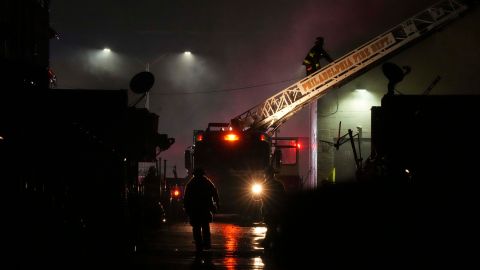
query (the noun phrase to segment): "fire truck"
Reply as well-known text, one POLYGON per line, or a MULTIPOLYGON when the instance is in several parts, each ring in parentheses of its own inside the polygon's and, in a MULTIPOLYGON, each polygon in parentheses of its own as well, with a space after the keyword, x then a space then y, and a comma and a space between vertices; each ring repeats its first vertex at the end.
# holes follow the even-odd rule
POLYGON ((185 152, 186 168, 191 172, 194 167, 204 168, 209 176, 215 183, 222 199, 222 210, 229 212, 237 212, 241 209, 246 211, 243 215, 255 215, 258 211, 264 176, 264 170, 269 166, 273 166, 279 171, 277 176, 284 184, 288 191, 300 190, 302 180, 299 173, 301 138, 288 137, 282 138, 272 136, 260 130, 246 132, 232 127, 231 123, 209 123, 206 130, 195 130, 193 136, 194 144, 185 152))
POLYGON ((260 193, 264 170, 267 166, 273 166, 279 172, 278 176, 289 191, 301 189, 302 181, 298 174, 298 160, 285 162, 293 152, 293 158, 299 158, 299 141, 295 138, 281 138, 274 136, 280 126, 291 118, 294 114, 335 88, 352 79, 378 64, 382 59, 419 40, 457 18, 470 7, 466 1, 445 0, 432 5, 339 58, 324 67, 282 90, 245 112, 231 119, 230 123, 209 123, 206 130, 195 130, 193 134, 193 144, 185 152, 185 168, 190 172, 197 167, 203 167, 218 187, 225 210, 238 209, 249 209, 255 202, 255 192, 260 193))

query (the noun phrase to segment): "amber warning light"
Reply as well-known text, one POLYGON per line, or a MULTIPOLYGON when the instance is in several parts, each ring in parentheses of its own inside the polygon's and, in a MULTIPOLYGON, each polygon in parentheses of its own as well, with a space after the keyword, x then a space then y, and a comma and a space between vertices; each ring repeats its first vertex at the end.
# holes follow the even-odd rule
POLYGON ((237 134, 231 133, 229 133, 224 136, 224 140, 229 141, 237 141, 239 140, 239 136, 237 134))

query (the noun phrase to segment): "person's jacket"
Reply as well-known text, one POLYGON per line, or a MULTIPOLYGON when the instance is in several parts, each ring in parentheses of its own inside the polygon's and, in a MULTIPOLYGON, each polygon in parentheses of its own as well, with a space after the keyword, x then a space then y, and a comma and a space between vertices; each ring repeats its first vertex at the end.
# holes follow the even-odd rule
POLYGON ((195 176, 188 182, 185 189, 184 200, 184 208, 187 214, 191 220, 202 222, 212 220, 212 212, 216 211, 219 205, 219 198, 217 190, 213 183, 205 176, 195 176))
POLYGON ((320 61, 323 58, 329 62, 332 62, 333 60, 329 54, 324 50, 323 46, 317 45, 316 45, 312 47, 307 55, 304 59, 302 64, 305 65, 307 69, 307 73, 309 74, 320 69, 321 68, 320 61))

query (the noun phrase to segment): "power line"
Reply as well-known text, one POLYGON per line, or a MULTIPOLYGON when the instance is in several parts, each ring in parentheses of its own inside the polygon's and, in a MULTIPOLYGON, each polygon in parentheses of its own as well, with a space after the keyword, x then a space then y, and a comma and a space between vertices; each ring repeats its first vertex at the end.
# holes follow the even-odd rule
POLYGON ((244 90, 256 88, 266 86, 279 84, 296 80, 298 80, 301 78, 292 78, 294 79, 282 80, 284 81, 273 82, 261 84, 246 86, 233 88, 229 88, 212 90, 194 91, 172 92, 151 92, 151 94, 156 95, 177 95, 198 94, 204 94, 217 93, 230 92, 244 90))

